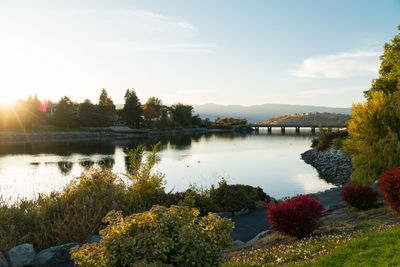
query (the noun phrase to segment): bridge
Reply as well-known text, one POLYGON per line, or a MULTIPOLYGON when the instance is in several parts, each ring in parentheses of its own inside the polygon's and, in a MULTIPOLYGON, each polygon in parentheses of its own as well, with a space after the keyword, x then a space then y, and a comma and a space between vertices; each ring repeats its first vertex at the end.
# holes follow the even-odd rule
POLYGON ((267 128, 268 134, 272 134, 272 128, 281 128, 281 133, 284 134, 286 128, 295 128, 296 134, 300 134, 300 128, 307 128, 311 129, 311 133, 315 135, 315 130, 320 127, 324 128, 328 128, 337 129, 347 128, 347 125, 283 125, 263 124, 250 124, 247 126, 253 128, 257 133, 259 130, 259 128, 267 128))

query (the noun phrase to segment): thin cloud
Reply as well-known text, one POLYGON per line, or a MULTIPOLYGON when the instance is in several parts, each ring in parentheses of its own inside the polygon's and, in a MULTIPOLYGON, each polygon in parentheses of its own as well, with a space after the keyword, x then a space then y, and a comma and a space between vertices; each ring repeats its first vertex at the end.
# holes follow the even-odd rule
POLYGON ((372 51, 356 51, 354 52, 344 52, 330 55, 316 56, 305 59, 301 65, 295 70, 291 72, 292 76, 303 78, 344 78, 378 73, 380 52, 372 51))
POLYGON ((187 42, 177 43, 167 43, 145 42, 104 42, 106 43, 95 44, 93 45, 102 51, 106 50, 111 51, 117 51, 127 53, 144 52, 142 53, 158 52, 162 53, 173 52, 180 52, 209 53, 213 53, 221 47, 215 44, 199 43, 191 43, 187 42))
POLYGON ((186 20, 181 18, 177 18, 169 16, 165 16, 160 14, 144 10, 136 10, 132 11, 129 11, 125 14, 127 19, 131 20, 134 24, 134 25, 143 30, 149 32, 157 32, 176 31, 176 30, 192 34, 198 34, 199 32, 198 28, 197 28, 186 20))

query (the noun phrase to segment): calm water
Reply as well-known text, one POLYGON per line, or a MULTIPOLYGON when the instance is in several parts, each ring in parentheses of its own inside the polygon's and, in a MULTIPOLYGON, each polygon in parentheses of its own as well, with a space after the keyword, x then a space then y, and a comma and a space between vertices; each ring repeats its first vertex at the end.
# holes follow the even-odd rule
POLYGON ((13 200, 24 197, 31 198, 40 193, 47 193, 53 190, 60 190, 71 178, 76 176, 89 167, 104 168, 109 167, 116 173, 123 174, 126 169, 126 147, 133 148, 140 144, 152 145, 161 140, 160 160, 155 169, 165 174, 167 190, 183 191, 191 184, 208 187, 212 184, 217 184, 223 177, 230 183, 239 183, 262 187, 267 194, 277 198, 303 193, 310 193, 335 187, 318 177, 318 173, 310 166, 304 163, 300 158, 300 154, 309 148, 312 137, 308 135, 296 136, 287 131, 285 137, 278 134, 268 135, 261 131, 259 135, 217 134, 174 136, 169 138, 136 140, 122 140, 95 142, 17 144, 1 145, 0 150, 0 193, 4 198, 13 200))

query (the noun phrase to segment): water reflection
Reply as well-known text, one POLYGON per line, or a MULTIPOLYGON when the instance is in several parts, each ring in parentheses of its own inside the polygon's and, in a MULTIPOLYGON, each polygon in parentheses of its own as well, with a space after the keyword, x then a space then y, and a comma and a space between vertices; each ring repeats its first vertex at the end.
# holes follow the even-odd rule
POLYGON ((154 145, 160 142, 159 161, 155 168, 165 174, 167 184, 166 189, 180 191, 187 189, 189 185, 194 183, 201 186, 207 187, 218 182, 221 177, 228 177, 229 182, 261 186, 266 192, 275 197, 279 197, 329 188, 333 186, 318 178, 318 173, 311 167, 300 160, 300 154, 309 148, 310 142, 312 137, 308 135, 296 135, 287 130, 285 136, 281 136, 279 132, 269 135, 261 130, 258 134, 235 134, 229 133, 186 135, 179 135, 168 137, 157 137, 146 139, 114 140, 110 141, 20 144, 3 145, 0 149, 0 195, 12 197, 29 197, 38 193, 61 189, 72 178, 80 175, 82 171, 94 167, 104 169, 108 168, 117 174, 125 173, 129 165, 127 149, 134 149, 141 145, 145 145, 149 153, 154 145))
POLYGON ((85 169, 89 169, 93 167, 95 163, 94 161, 90 160, 83 160, 79 162, 80 166, 84 168, 85 169))
POLYGON ((114 158, 108 157, 106 158, 104 158, 97 162, 98 166, 100 166, 100 168, 104 170, 105 169, 112 169, 115 163, 115 162, 114 158))
POLYGON ((69 174, 70 174, 70 173, 72 169, 74 164, 73 162, 65 161, 59 161, 57 164, 61 174, 65 176, 69 174))

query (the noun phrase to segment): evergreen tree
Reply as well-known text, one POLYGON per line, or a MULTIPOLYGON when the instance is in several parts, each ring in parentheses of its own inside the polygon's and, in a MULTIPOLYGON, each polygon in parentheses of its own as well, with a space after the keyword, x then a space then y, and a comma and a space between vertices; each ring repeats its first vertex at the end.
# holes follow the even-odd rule
POLYGON ((74 104, 69 98, 65 96, 59 102, 55 111, 54 118, 54 122, 57 126, 69 128, 75 124, 75 118, 76 120, 74 104))
POLYGON ((98 126, 104 126, 102 127, 110 126, 114 123, 116 116, 116 111, 115 106, 112 100, 108 95, 107 91, 103 88, 100 95, 99 99, 99 103, 97 107, 96 116, 97 114, 96 119, 98 126))
POLYGON ((134 89, 131 90, 127 89, 125 96, 125 103, 122 114, 125 121, 129 126, 134 127, 139 127, 139 122, 140 124, 142 114, 143 112, 141 103, 136 94, 136 93, 134 89))
POLYGON ((96 108, 94 104, 88 99, 87 98, 84 102, 79 105, 79 120, 81 125, 86 126, 96 126, 95 116, 96 108))

